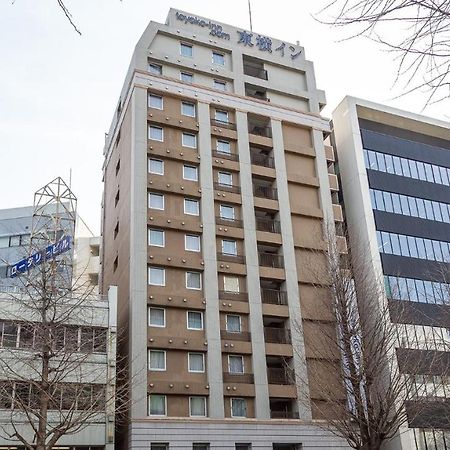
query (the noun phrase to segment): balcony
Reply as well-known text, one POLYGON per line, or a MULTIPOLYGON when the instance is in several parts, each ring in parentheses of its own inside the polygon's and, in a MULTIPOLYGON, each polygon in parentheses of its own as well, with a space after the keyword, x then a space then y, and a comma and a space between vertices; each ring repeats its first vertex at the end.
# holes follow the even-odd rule
POLYGON ((271 410, 271 418, 274 419, 299 419, 299 413, 294 411, 282 410, 271 410))
POLYGON ((239 301, 244 302, 248 302, 248 293, 244 292, 239 292, 229 291, 219 290, 218 293, 219 295, 219 299, 226 300, 239 301))
POLYGON ((229 219, 220 217, 216 217, 216 223, 217 225, 230 226, 240 228, 244 227, 243 226, 243 222, 242 220, 234 219, 229 219))
POLYGON ((263 64, 262 64, 258 67, 256 64, 244 63, 243 70, 245 75, 251 76, 257 78, 265 80, 268 80, 268 74, 266 69, 265 71, 263 64))
POLYGON ((277 189, 273 188, 269 186, 261 185, 254 185, 253 188, 253 192, 256 197, 274 200, 278 200, 277 189))
POLYGON ((255 219, 257 232, 258 231, 260 231, 274 233, 281 233, 281 231, 280 222, 276 220, 270 218, 260 217, 256 217, 255 219))
POLYGON ((250 84, 245 83, 245 95, 256 99, 269 102, 270 100, 267 96, 267 89, 263 87, 250 85, 250 84))
POLYGON ((281 305, 287 305, 287 292, 274 289, 262 288, 261 289, 261 297, 262 303, 268 304, 281 305))
POLYGON ((238 154, 230 153, 218 152, 220 151, 213 150, 212 152, 212 156, 216 158, 218 158, 230 160, 235 161, 239 161, 239 156, 238 154))
POLYGON ((224 371, 223 376, 223 382, 226 383, 240 383, 253 384, 254 382, 254 375, 252 374, 247 373, 239 374, 232 374, 224 371))
POLYGON ((240 194, 241 191, 239 186, 232 185, 220 183, 218 182, 214 182, 214 189, 216 190, 220 190, 233 193, 240 194))
POLYGON ((268 367, 267 370, 268 384, 285 385, 294 385, 293 374, 285 368, 272 367, 268 367))
POLYGON ((278 268, 282 269, 283 267, 284 269, 284 260, 283 255, 276 254, 267 252, 258 252, 259 260, 259 265, 263 267, 278 268))
POLYGON ((218 252, 217 255, 217 260, 219 261, 228 262, 232 263, 245 264, 245 256, 218 252))
POLYGON ((249 332, 230 332, 226 330, 221 330, 221 339, 226 340, 242 341, 249 342, 251 341, 251 333, 249 332))
POLYGON ((216 127, 229 129, 232 130, 236 130, 236 124, 231 122, 214 119, 211 119, 211 125, 216 127))
POLYGON ((252 164, 268 168, 275 168, 274 158, 268 155, 261 152, 257 152, 251 149, 250 148, 251 162, 252 164))
POLYGON ((248 114, 247 118, 248 122, 248 129, 249 133, 255 135, 270 138, 272 138, 272 132, 270 124, 270 118, 262 116, 252 115, 254 114, 248 114))
POLYGON ((290 330, 283 328, 268 327, 264 327, 264 335, 266 343, 287 344, 291 344, 291 335, 290 330))

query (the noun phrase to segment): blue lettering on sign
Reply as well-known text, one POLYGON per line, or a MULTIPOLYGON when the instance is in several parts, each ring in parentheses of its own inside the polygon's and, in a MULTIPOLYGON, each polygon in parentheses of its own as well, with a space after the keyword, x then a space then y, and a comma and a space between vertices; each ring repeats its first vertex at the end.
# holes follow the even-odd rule
POLYGON ((230 34, 223 31, 223 27, 221 25, 208 21, 199 18, 195 16, 189 16, 179 12, 176 12, 176 18, 181 21, 182 21, 186 24, 188 23, 199 26, 203 28, 208 27, 210 30, 210 35, 226 40, 230 40, 230 34))
POLYGON ((44 261, 52 259, 61 254, 66 252, 71 249, 71 236, 64 236, 58 241, 54 244, 49 245, 46 249, 39 252, 35 253, 11 266, 10 269, 10 277, 13 278, 28 271, 34 267, 38 266, 44 261))

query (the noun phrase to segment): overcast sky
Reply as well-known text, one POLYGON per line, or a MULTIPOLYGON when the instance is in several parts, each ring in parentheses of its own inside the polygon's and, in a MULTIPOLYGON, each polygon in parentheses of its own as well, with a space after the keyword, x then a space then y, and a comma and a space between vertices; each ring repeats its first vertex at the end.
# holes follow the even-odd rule
MULTIPOLYGON (((33 192, 58 175, 68 181, 72 168, 72 188, 78 199, 78 211, 95 233, 100 232, 101 171, 104 134, 108 129, 134 46, 150 19, 164 23, 170 6, 243 28, 249 28, 247 0, 212 1, 208 0, 65 0, 82 35, 75 33, 54 0, 0 0, 0 209, 33 204, 33 192)), ((395 99, 402 91, 401 84, 393 86, 396 67, 393 55, 366 39, 339 42, 348 34, 317 22, 312 17, 327 0, 288 1, 252 0, 253 31, 294 43, 298 40, 305 49, 306 57, 314 62, 318 87, 326 91, 328 105, 323 114, 328 116, 345 95, 353 95, 418 113, 422 112, 425 95, 415 94, 395 99)), ((427 108, 424 114, 449 121, 448 103, 427 108)))

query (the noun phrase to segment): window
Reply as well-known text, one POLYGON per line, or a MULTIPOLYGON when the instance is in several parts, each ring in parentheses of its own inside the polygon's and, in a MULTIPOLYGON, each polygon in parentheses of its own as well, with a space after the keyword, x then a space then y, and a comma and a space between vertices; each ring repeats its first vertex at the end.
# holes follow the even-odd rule
POLYGON ((153 394, 152 393, 149 397, 149 415, 164 416, 166 415, 166 406, 167 400, 165 395, 153 394))
POLYGON ((0 248, 5 248, 9 247, 9 236, 4 236, 0 237, 0 248))
POLYGON ((229 292, 238 293, 240 292, 239 285, 239 279, 238 277, 230 276, 225 276, 223 277, 224 287, 224 291, 229 292))
POLYGON ((204 354, 202 353, 188 353, 188 370, 189 372, 198 373, 203 373, 205 370, 204 358, 204 354))
POLYGON ((252 449, 251 444, 245 443, 236 443, 235 446, 235 450, 250 450, 252 449))
POLYGON ((199 272, 186 272, 186 287, 187 289, 191 289, 200 290, 201 288, 201 273, 199 272))
POLYGON ((148 232, 148 245, 153 246, 160 247, 164 247, 165 245, 165 233, 163 230, 153 229, 149 229, 148 232))
POLYGON ((184 82, 191 83, 193 83, 193 74, 188 72, 180 72, 180 80, 184 82))
POLYGON ((219 172, 218 175, 218 181, 220 185, 228 186, 232 186, 233 184, 233 178, 231 173, 227 172, 219 172))
POLYGON ((224 81, 218 80, 214 80, 213 85, 214 88, 219 90, 226 91, 226 82, 224 81))
POLYGON ((210 444, 208 443, 193 443, 192 448, 194 450, 210 450, 210 444))
POLYGON ((185 235, 185 250, 190 251, 199 252, 201 248, 200 241, 200 236, 196 235, 185 235))
POLYGON ((198 216, 199 214, 199 202, 198 200, 186 199, 185 197, 184 202, 184 212, 185 214, 198 216))
POLYGON ((247 415, 246 400, 243 398, 231 398, 231 416, 234 417, 246 417, 247 415))
POLYGON ((148 316, 149 326, 154 327, 159 327, 164 328, 166 324, 165 312, 165 308, 161 308, 149 307, 148 312, 148 316))
POLYGON ((224 219, 233 220, 235 219, 235 216, 234 207, 226 205, 220 205, 220 218, 224 219))
POLYGON ((187 314, 187 328, 193 330, 202 330, 203 328, 203 314, 202 312, 192 311, 188 311, 187 314))
POLYGON ((236 241, 232 240, 222 240, 222 253, 228 255, 237 255, 237 245, 236 241))
POLYGON ((149 350, 149 370, 160 371, 165 371, 166 369, 166 352, 162 350, 149 350))
POLYGON ((218 152, 226 154, 231 154, 231 146, 229 141, 217 140, 217 143, 216 148, 218 152))
POLYGON ((11 236, 10 239, 9 246, 11 247, 20 246, 20 235, 16 235, 18 236, 11 236))
POLYGON ((197 416, 206 417, 207 413, 206 408, 206 397, 190 397, 189 400, 190 416, 197 416))
POLYGON ((187 102, 182 102, 181 107, 181 114, 187 116, 191 117, 195 117, 196 115, 196 111, 195 104, 187 102))
POLYGON ((162 75, 162 66, 158 64, 150 63, 149 63, 148 67, 148 71, 153 74, 160 75, 162 75))
POLYGON ((180 45, 180 53, 182 56, 189 57, 193 57, 193 46, 190 44, 185 43, 181 42, 180 45))
POLYGON ((164 163, 162 160, 150 158, 148 161, 148 172, 153 174, 164 175, 164 163))
POLYGON ((215 120, 220 122, 227 123, 229 122, 229 116, 227 111, 220 110, 216 110, 215 113, 215 120))
MULTIPOLYGON (((17 346, 18 332, 18 325, 11 323, 3 323, 3 327, 2 346, 5 347, 12 348, 16 348, 17 346)), ((1 322, 0 324, 0 331, 1 329, 1 322)))
POLYGON ((164 286, 165 286, 165 269, 156 267, 149 267, 148 272, 148 281, 149 285, 164 286))
POLYGON ((215 52, 213 50, 212 55, 212 61, 214 64, 225 65, 225 55, 221 53, 215 52))
POLYGON ((228 369, 230 374, 243 374, 244 372, 244 361, 243 356, 237 355, 228 355, 228 369))
POLYGON ((197 148, 197 136, 194 134, 182 132, 182 146, 192 148, 197 148))
POLYGON ((152 209, 164 210, 164 194, 150 193, 148 195, 148 206, 151 210, 152 209))
POLYGON ((158 126, 150 125, 148 129, 148 138, 151 140, 159 141, 162 142, 163 140, 163 128, 158 126))
POLYGON ((193 181, 198 181, 198 166, 184 165, 183 168, 183 179, 193 181))
POLYGON ((159 95, 151 94, 149 94, 148 97, 148 106, 151 108, 163 110, 163 97, 159 95))
POLYGON ((236 333, 240 333, 241 331, 241 316, 237 315, 226 314, 226 330, 227 332, 236 333))

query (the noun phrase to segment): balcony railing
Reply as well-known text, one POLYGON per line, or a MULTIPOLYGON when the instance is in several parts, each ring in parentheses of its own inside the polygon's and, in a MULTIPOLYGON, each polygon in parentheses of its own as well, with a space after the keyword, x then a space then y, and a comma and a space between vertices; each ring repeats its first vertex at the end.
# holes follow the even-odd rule
POLYGON ((241 191, 239 186, 224 184, 218 182, 214 182, 214 189, 229 192, 235 193, 239 194, 241 191))
POLYGON ((239 255, 230 254, 218 252, 217 255, 217 260, 219 261, 235 263, 241 264, 245 264, 245 256, 239 255))
POLYGON ((213 126, 230 129, 232 130, 236 130, 236 124, 231 122, 218 120, 216 119, 211 119, 211 125, 213 126))
POLYGON ((264 154, 251 152, 251 160, 252 164, 269 168, 275 168, 274 158, 264 154))
POLYGON ((281 231, 280 222, 273 219, 267 218, 257 217, 255 218, 256 224, 256 229, 259 231, 274 233, 280 233, 281 231))
POLYGON ((291 343, 291 335, 290 330, 284 329, 285 328, 264 327, 264 334, 266 343, 289 344, 291 343))
POLYGON ((272 131, 270 126, 266 126, 254 125, 249 124, 248 129, 250 134, 261 136, 265 137, 272 138, 272 131))
POLYGON ((226 300, 231 300, 244 302, 248 302, 248 293, 244 292, 235 292, 231 291, 219 290, 219 299, 226 300))
POLYGON ((261 288, 261 295, 262 303, 268 304, 283 305, 287 305, 287 292, 274 289, 261 288))
POLYGON ((284 260, 282 255, 274 254, 272 253, 260 252, 258 253, 259 257, 259 265, 263 267, 280 268, 284 268, 284 260))
POLYGON ((244 64, 243 68, 244 72, 244 74, 250 76, 265 80, 268 80, 268 76, 267 71, 265 69, 247 65, 244 64))
POLYGON ((216 217, 216 224, 219 225, 236 227, 241 228, 243 227, 243 222, 242 220, 234 219, 228 219, 220 217, 216 217))
POLYGON ((254 382, 254 378, 253 374, 246 373, 242 374, 232 374, 224 371, 223 376, 223 382, 226 383, 240 383, 253 384, 254 382))
POLYGON ((276 188, 272 188, 268 186, 254 186, 253 189, 254 194, 256 197, 270 199, 276 200, 278 199, 277 190, 276 188))
POLYGON ((298 412, 290 411, 278 411, 271 410, 271 418, 274 419, 299 419, 299 414, 298 412))
POLYGON ((267 368, 268 384, 285 385, 290 385, 294 384, 293 376, 294 375, 284 368, 267 368))
POLYGON ((267 92, 250 92, 250 91, 246 89, 245 94, 246 96, 260 100, 268 102, 270 102, 270 100, 271 99, 267 98, 267 92))
POLYGON ((214 150, 212 152, 212 156, 218 158, 230 160, 235 161, 239 161, 239 154, 221 152, 214 150))
POLYGON ((251 340, 251 333, 249 332, 230 332, 226 330, 221 330, 221 338, 224 340, 230 340, 241 341, 250 342, 251 340))

